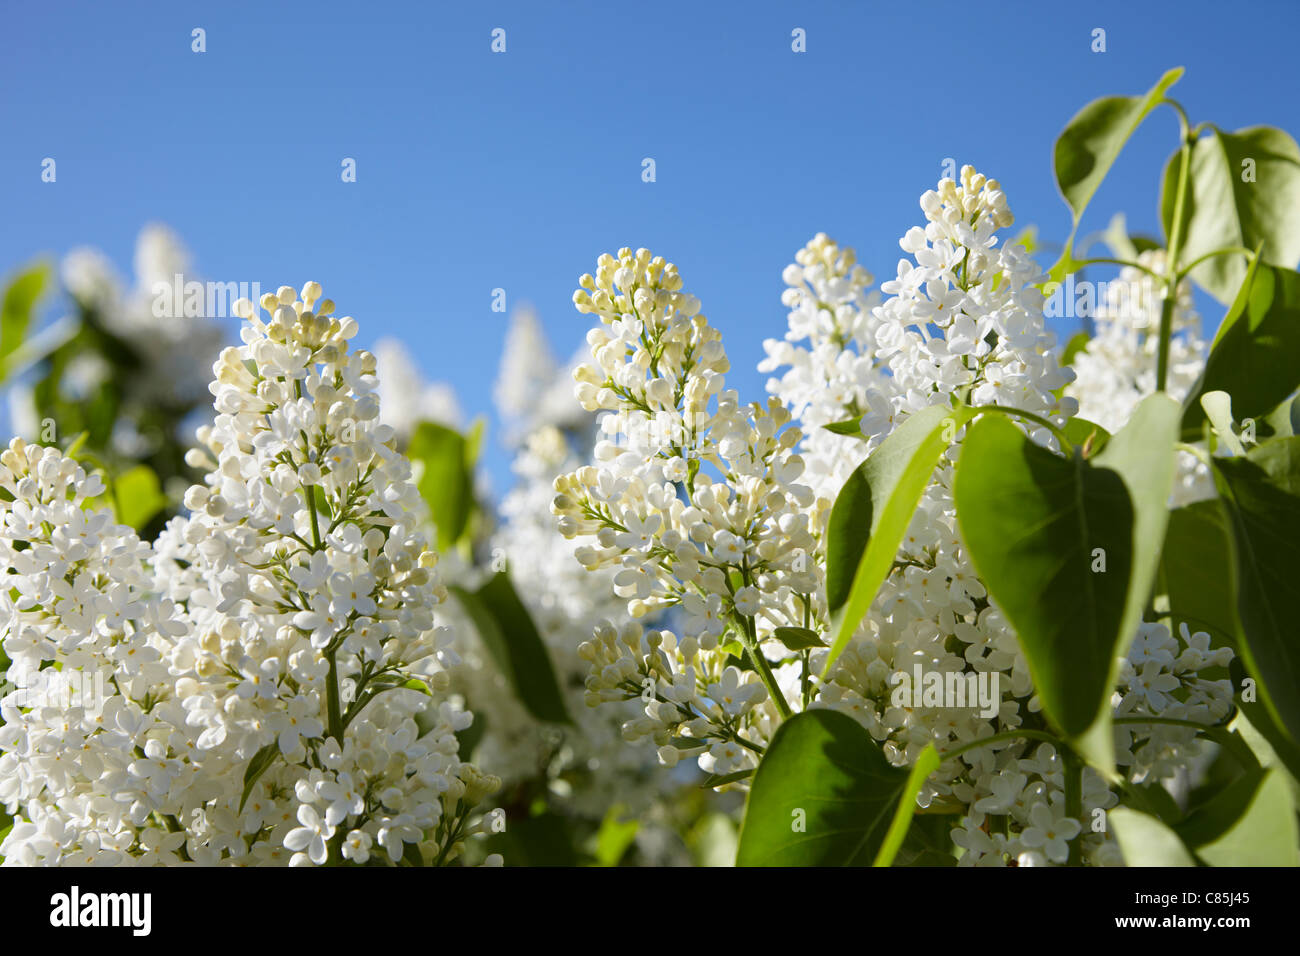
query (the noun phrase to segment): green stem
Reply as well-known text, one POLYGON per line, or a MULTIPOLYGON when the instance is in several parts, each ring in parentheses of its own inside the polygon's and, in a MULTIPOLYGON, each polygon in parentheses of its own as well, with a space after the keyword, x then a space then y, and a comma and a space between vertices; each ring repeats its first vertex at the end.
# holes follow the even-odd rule
POLYGON ((757 640, 751 638, 747 643, 746 649, 756 670, 759 674, 783 721, 788 719, 793 715, 789 705, 779 688, 769 664, 758 646, 757 640))
POLYGON ((457 841, 461 839, 464 825, 469 813, 469 808, 465 808, 464 813, 460 812, 461 801, 458 801, 454 818, 455 822, 448 829, 448 835, 439 853, 431 865, 433 867, 440 867, 444 865, 448 854, 457 841))
POLYGON ((1002 732, 967 743, 938 753, 942 763, 973 750, 994 743, 1013 741, 1019 739, 1034 739, 1054 744, 1059 750, 1064 749, 1059 738, 1047 732, 1024 729, 1002 732))
POLYGON ((317 512, 314 499, 314 486, 307 486, 303 485, 303 490, 310 516, 314 546, 316 550, 320 549, 322 545, 319 527, 317 512))
POLYGON ((1224 724, 1207 724, 1183 719, 1148 716, 1115 718, 1113 722, 1117 725, 1160 725, 1184 727, 1196 730, 1204 737, 1218 744, 1231 754, 1243 769, 1248 770, 1258 769, 1260 765, 1258 760, 1240 735, 1230 729, 1224 724))
MULTIPOLYGON (((169 833, 177 833, 186 832, 174 815, 170 814, 164 814, 156 810, 152 815, 161 822, 169 833)), ((182 842, 178 848, 180 854, 183 859, 188 862, 193 862, 188 853, 186 843, 182 842)))
POLYGON ((1232 755, 1244 769, 1256 769, 1260 766, 1258 760, 1240 735, 1230 729, 1224 724, 1207 724, 1183 719, 1148 716, 1114 718, 1115 725, 1160 725, 1184 727, 1196 730, 1204 737, 1220 745, 1232 755))
POLYGON ((1080 822, 1080 833, 1069 841, 1069 852, 1067 864, 1071 866, 1081 866, 1081 844, 1084 825, 1082 799, 1082 779, 1084 764, 1074 752, 1068 748, 1062 748, 1061 753, 1064 766, 1065 777, 1064 781, 1066 806, 1065 815, 1080 822))
POLYGON ((1180 120, 1182 125, 1183 141, 1179 151, 1179 168, 1167 258, 1167 273, 1164 298, 1161 311, 1160 335, 1157 365, 1157 390, 1163 392, 1167 387, 1169 353, 1177 288, 1180 276, 1178 264, 1181 251, 1184 210, 1188 189, 1191 146, 1191 136, 1185 115, 1179 107, 1180 120))
POLYGON ((1082 260, 1075 260, 1071 263, 1076 269, 1096 264, 1108 264, 1134 268, 1146 273, 1154 278, 1160 279, 1164 278, 1152 269, 1137 262, 1116 258, 1101 257, 1082 260))
POLYGON ((1244 255, 1252 261, 1256 255, 1256 251, 1245 247, 1237 246, 1232 246, 1215 250, 1204 254, 1196 258, 1177 271, 1179 281, 1190 273, 1195 267, 1213 257, 1225 255, 1244 255))
POLYGON ((344 864, 342 853, 342 846, 347 832, 341 824, 331 839, 328 844, 326 866, 340 866, 344 864))
POLYGON ((344 725, 341 717, 340 696, 336 659, 337 649, 332 649, 325 653, 329 666, 327 682, 327 715, 329 732, 342 748, 344 725))
POLYGON ((802 710, 807 710, 809 704, 811 688, 810 681, 810 649, 805 649, 802 654, 801 695, 802 710))
POLYGON ((1195 445, 1183 442, 1177 442, 1175 445, 1176 450, 1186 452, 1194 456, 1208 467, 1211 463, 1211 456, 1205 449, 1195 445))
POLYGON ((1152 716, 1139 716, 1135 717, 1115 717, 1112 722, 1117 725, 1129 724, 1144 725, 1160 724, 1167 725, 1187 727, 1203 731, 1209 731, 1223 726, 1182 719, 1152 716))
MULTIPOLYGON (((759 646, 755 622, 752 617, 735 613, 734 616, 740 624, 743 640, 752 663, 758 673, 781 717, 782 721, 787 720, 792 716, 792 710, 776 682, 775 677, 759 646)), ((742 577, 746 586, 752 586, 751 572, 746 559, 741 568, 742 577)))
POLYGON ((1172 98, 1166 97, 1161 101, 1175 110, 1179 117, 1180 127, 1180 133, 1183 141, 1187 141, 1191 135, 1199 135, 1200 131, 1206 124, 1197 127, 1193 133, 1189 133, 1190 125, 1190 121, 1185 110, 1179 102, 1172 98))

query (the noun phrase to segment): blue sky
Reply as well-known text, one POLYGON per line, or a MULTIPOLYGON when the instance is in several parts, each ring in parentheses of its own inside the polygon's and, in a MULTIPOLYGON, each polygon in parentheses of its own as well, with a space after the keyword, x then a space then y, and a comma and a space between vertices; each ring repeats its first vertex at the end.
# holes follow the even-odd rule
MULTIPOLYGON (((877 277, 893 274, 900 235, 920 218, 917 200, 950 156, 1002 181, 1019 227, 1036 223, 1044 239, 1062 239, 1070 224, 1051 172, 1051 142, 1076 109, 1099 95, 1143 92, 1170 66, 1189 72, 1173 91, 1194 119, 1232 128, 1265 123, 1300 133, 1300 103, 1289 80, 1300 5, 1284 0, 1227 8, 1216 2, 962 3, 697 3, 652 3, 8 3, 3 14, 7 52, 0 60, 0 270, 83 244, 101 247, 128 275, 135 236, 145 222, 164 221, 182 235, 205 279, 299 285, 311 278, 361 323, 363 345, 388 334, 404 339, 426 375, 453 383, 468 414, 488 413, 506 319, 490 309, 493 288, 537 307, 559 355, 578 347, 589 321, 572 310, 570 294, 600 252, 643 245, 673 261, 726 341, 742 396, 761 396, 761 340, 784 333, 780 272, 802 243, 820 230, 852 246, 877 277), (57 159, 57 183, 40 182, 41 160, 57 159), (357 183, 340 181, 342 158, 357 160, 357 183), (506 29, 506 53, 491 53, 491 30, 506 29), (791 52, 792 29, 806 30, 807 53, 791 52), (194 27, 206 30, 207 53, 190 51, 194 27), (1096 27, 1106 29, 1106 53, 1089 49, 1096 27), (645 156, 655 159, 657 182, 640 179, 645 156)), ((1176 119, 1163 110, 1138 133, 1091 207, 1084 229, 1103 229, 1111 212, 1124 210, 1134 231, 1155 231, 1158 170, 1175 145, 1176 119)), ((508 482, 505 453, 493 441, 486 460, 499 488, 508 482)))

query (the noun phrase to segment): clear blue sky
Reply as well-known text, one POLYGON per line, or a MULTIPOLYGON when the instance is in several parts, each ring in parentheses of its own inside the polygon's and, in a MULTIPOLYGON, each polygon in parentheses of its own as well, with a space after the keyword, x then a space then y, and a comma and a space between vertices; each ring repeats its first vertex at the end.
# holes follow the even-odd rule
MULTIPOLYGON (((760 397, 761 339, 784 332, 780 271, 817 230, 853 245, 876 276, 890 275, 900 254, 895 240, 920 217, 916 197, 938 179, 946 156, 1001 180, 1020 225, 1036 223, 1045 239, 1062 239, 1069 222, 1050 171, 1051 142, 1072 113, 1095 96, 1144 91, 1170 66, 1189 70, 1174 92, 1193 117, 1230 128, 1267 123, 1300 133, 1294 52, 1300 5, 1291 0, 1226 5, 1222 2, 956 3, 379 3, 11 3, 0 14, 7 43, 0 64, 0 270, 84 243, 101 247, 129 274, 134 236, 146 221, 165 221, 181 234, 205 279, 299 285, 311 278, 361 323, 363 345, 385 334, 404 338, 426 375, 453 383, 468 414, 488 413, 506 317, 490 310, 492 288, 537 305, 558 353, 566 356, 580 343, 588 322, 569 303, 575 281, 602 251, 643 245, 675 262, 726 339, 741 394, 760 397), (41 159, 57 159, 58 183, 40 182, 41 159), (340 182, 341 158, 356 158, 358 182, 340 182), (507 30, 507 53, 490 52, 491 30, 507 30), (807 30, 807 53, 791 52, 791 29, 807 30), (1107 53, 1091 53, 1091 30, 1107 30, 1107 53), (641 182, 642 158, 656 159, 657 183, 641 182), (194 27, 206 29, 207 53, 190 52, 194 27)), ((1112 210, 1125 210, 1135 230, 1155 230, 1157 170, 1174 145, 1177 121, 1165 110, 1141 131, 1098 196, 1084 227, 1101 229, 1112 210)), ((505 455, 495 446, 487 458, 498 488, 506 483, 505 455)))

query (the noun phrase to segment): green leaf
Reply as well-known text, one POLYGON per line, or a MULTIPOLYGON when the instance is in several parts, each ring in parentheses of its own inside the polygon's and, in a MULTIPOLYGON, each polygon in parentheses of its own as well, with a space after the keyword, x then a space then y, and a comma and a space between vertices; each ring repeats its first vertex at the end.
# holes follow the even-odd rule
POLYGON ((1234 412, 1239 420, 1264 417, 1300 386, 1300 272, 1256 263, 1251 266, 1217 333, 1201 377, 1184 402, 1183 433, 1187 439, 1199 438, 1200 426, 1206 416, 1199 399, 1208 392, 1223 391, 1231 395, 1234 412))
POLYGON ((1155 817, 1131 808, 1120 806, 1107 812, 1107 819, 1114 832, 1127 865, 1134 867, 1191 867, 1197 864, 1176 832, 1155 817))
POLYGON ((1240 635, 1240 626, 1237 619, 1233 563, 1226 515, 1219 500, 1198 501, 1170 512, 1161 559, 1161 574, 1175 633, 1179 624, 1186 622, 1192 632, 1202 631, 1210 634, 1216 645, 1237 647, 1240 635))
POLYGON ((1300 434, 1300 394, 1293 398, 1287 398, 1265 416, 1263 422, 1265 428, 1258 429, 1255 436, 1259 438, 1280 437, 1289 437, 1293 434, 1300 434))
POLYGON ((119 521, 141 532, 151 519, 168 505, 168 500, 162 492, 158 477, 148 465, 140 464, 131 468, 114 480, 113 491, 119 521))
POLYGON ((1130 261, 1136 261, 1140 251, 1128 233, 1126 218, 1123 212, 1113 214, 1101 238, 1114 257, 1130 261))
POLYGON ((89 437, 88 431, 82 431, 76 435, 68 446, 64 453, 65 457, 76 459, 85 445, 89 437))
POLYGON ((918 810, 912 820, 907 835, 892 864, 896 867, 955 867, 958 862, 955 845, 952 838, 955 815, 947 813, 925 813, 918 810))
POLYGON ((466 463, 472 468, 477 462, 481 451, 486 425, 485 420, 480 417, 473 422, 465 435, 466 463))
POLYGON ((1203 394, 1199 400, 1217 438, 1234 455, 1245 455, 1245 450, 1233 427, 1233 417, 1231 395, 1222 391, 1211 391, 1203 394))
POLYGON ((0 382, 8 376, 11 356, 23 345, 33 320, 36 304, 44 291, 52 273, 49 263, 40 262, 23 270, 9 282, 5 290, 0 311, 0 382))
POLYGON ((1300 647, 1295 620, 1296 607, 1300 607, 1300 576, 1296 572, 1296 549, 1300 536, 1300 437, 1273 439, 1251 450, 1244 458, 1212 460, 1212 470, 1228 519, 1237 592, 1237 611, 1243 638, 1237 647, 1249 671, 1261 684, 1261 696, 1271 714, 1293 739, 1300 742, 1300 647))
POLYGON ((687 843, 691 851, 696 866, 705 867, 733 867, 736 856, 738 841, 736 826, 728 815, 720 812, 706 814, 687 834, 687 843))
POLYGON ((817 633, 807 628, 787 626, 783 626, 775 628, 774 635, 786 648, 792 651, 801 651, 807 649, 826 646, 817 633))
POLYGON ((598 865, 602 867, 617 867, 634 841, 640 825, 636 818, 620 821, 619 817, 624 813, 626 808, 619 803, 608 810, 596 835, 596 846, 595 857, 598 865))
POLYGON ((1129 639, 1136 633, 1151 594, 1159 567, 1160 547, 1164 539, 1168 515, 1167 503, 1173 487, 1176 467, 1175 443, 1178 437, 1178 421, 1181 410, 1176 401, 1163 394, 1154 394, 1144 399, 1134 411, 1125 427, 1108 439, 1090 460, 1098 467, 1114 469, 1123 480, 1135 509, 1136 518, 1133 530, 1134 573, 1127 597, 1118 654, 1126 652, 1129 639))
POLYGON ((1156 394, 1143 401, 1128 423, 1093 460, 1060 457, 1032 443, 1017 426, 999 417, 985 416, 967 431, 953 491, 960 528, 977 572, 1016 630, 1045 713, 1071 738, 1089 737, 1087 757, 1107 769, 1109 762, 1108 708, 1116 659, 1135 633, 1154 581, 1167 514, 1166 501, 1172 486, 1178 405, 1166 396, 1156 394))
POLYGON ((406 866, 415 867, 423 867, 427 865, 417 843, 408 843, 404 845, 402 861, 406 866))
POLYGON ((1112 653, 1112 670, 1101 703, 1098 722, 1085 737, 1076 740, 1076 748, 1095 765, 1108 773, 1112 767, 1113 739, 1110 729, 1109 691, 1115 681, 1116 658, 1124 656, 1139 626, 1154 589, 1168 517, 1168 499, 1174 484, 1176 465, 1175 447, 1181 410, 1177 402, 1163 394, 1154 394, 1141 401, 1122 430, 1104 441, 1099 451, 1092 452, 1091 463, 1101 469, 1110 469, 1120 475, 1135 512, 1131 536, 1133 556, 1120 627, 1112 653))
POLYGON ((719 645, 719 649, 738 660, 743 661, 748 659, 744 645, 739 641, 728 641, 719 645))
POLYGON ((1074 116, 1057 139, 1054 149, 1054 167, 1057 183, 1063 197, 1072 210, 1076 224, 1128 139, 1148 114, 1162 101, 1167 90, 1182 77, 1182 67, 1169 70, 1152 89, 1142 96, 1114 96, 1102 98, 1089 103, 1074 116))
POLYGON ((327 520, 332 519, 333 515, 328 498, 325 493, 324 489, 319 485, 315 485, 311 487, 311 503, 314 504, 317 514, 327 520))
POLYGON ((1285 437, 1300 435, 1300 396, 1286 399, 1282 402, 1271 412, 1263 418, 1264 428, 1258 430, 1257 437, 1285 437))
POLYGON ((250 760, 245 772, 238 812, 242 813, 243 808, 255 785, 260 778, 273 764, 280 754, 277 740, 259 749, 250 760))
POLYGON ((916 798, 927 778, 940 766, 940 757, 932 744, 927 744, 918 757, 900 794, 892 821, 872 866, 890 866, 901 848, 916 811, 916 798))
POLYGON ((1044 710, 1067 735, 1080 735, 1094 722, 1109 687, 1112 660, 1119 638, 1128 579, 1132 572, 1133 507, 1120 476, 1111 470, 1091 467, 1078 456, 1066 460, 1036 445, 1013 423, 988 415, 968 429, 956 475, 954 496, 962 534, 981 579, 1015 628, 1044 710), (1098 553, 1105 555, 1106 572, 1092 571, 1098 553))
POLYGON ((891 568, 904 535, 938 461, 954 434, 974 414, 970 409, 930 406, 910 416, 876 448, 848 479, 836 499, 830 515, 827 536, 827 593, 833 639, 824 672, 828 672, 864 617, 891 568))
POLYGON ((1086 350, 1087 345, 1091 338, 1087 332, 1080 331, 1074 334, 1067 342, 1064 348, 1060 362, 1061 366, 1069 366, 1077 354, 1086 350))
MULTIPOLYGON (((1237 246, 1253 249, 1263 243, 1263 262, 1292 269, 1300 262, 1300 148, 1291 136, 1277 128, 1261 126, 1228 133, 1216 128, 1192 144, 1189 169, 1190 186, 1185 198, 1181 265, 1222 248, 1237 246)), ((1190 275, 1221 302, 1230 302, 1248 271, 1244 254, 1214 256, 1197 266, 1190 275)), ((1161 198, 1162 219, 1166 236, 1171 235, 1179 162, 1177 152, 1166 165, 1161 198)))
POLYGON ((1007 245, 1015 244, 1021 246, 1025 252, 1031 255, 1038 249, 1040 242, 1038 227, 1031 223, 1023 229, 1015 236, 1008 241, 1007 245))
POLYGON ((701 785, 701 789, 712 789, 717 788, 746 779, 752 776, 755 772, 753 768, 750 768, 723 775, 710 774, 701 785))
MULTIPOLYGON (((1063 367, 1071 366, 1074 359, 1079 353, 1085 351, 1090 339, 1089 334, 1085 331, 1080 331, 1072 335, 1063 349, 1059 364, 1063 367)), ((1053 396, 1059 400, 1064 394, 1068 384, 1060 386, 1052 392, 1053 396)))
POLYGON ((570 723, 549 653, 536 627, 505 572, 492 576, 476 593, 457 587, 449 588, 461 602, 498 667, 507 678, 521 702, 538 720, 561 723, 570 723))
POLYGON ((1265 768, 1278 768, 1290 776, 1288 782, 1294 800, 1300 790, 1300 749, 1272 720, 1261 703, 1242 701, 1238 693, 1236 700, 1238 710, 1229 727, 1230 731, 1240 735, 1254 755, 1259 764, 1265 768))
POLYGON ((1168 790, 1158 782, 1139 784, 1121 782, 1122 795, 1125 805, 1154 817, 1167 825, 1174 825, 1182 820, 1183 812, 1168 790))
POLYGON ((509 866, 556 866, 569 867, 577 865, 571 828, 565 817, 549 811, 534 816, 510 820, 504 832, 493 834, 487 841, 488 851, 501 853, 509 866))
POLYGON ((1085 457, 1091 458, 1099 452, 1111 438, 1110 433, 1103 427, 1085 419, 1076 417, 1068 420, 1062 429, 1072 446, 1087 450, 1085 457))
POLYGON ((1165 93, 1183 75, 1183 68, 1179 67, 1168 71, 1152 89, 1142 96, 1114 96, 1095 100, 1088 104, 1073 117, 1057 139, 1054 149, 1054 169, 1058 187, 1073 215, 1072 232, 1060 261, 1053 269, 1053 278, 1060 278, 1055 273, 1068 271, 1072 256, 1073 236, 1085 209, 1131 135, 1151 111, 1163 101, 1165 93))
POLYGON ((422 422, 415 431, 407 448, 407 455, 413 462, 420 461, 424 467, 417 487, 427 503, 438 532, 437 539, 439 551, 449 551, 459 542, 467 530, 474 507, 473 474, 469 441, 454 430, 433 422, 422 422))
POLYGON ((1175 829, 1185 844, 1191 848, 1199 859, 1210 866, 1300 866, 1300 854, 1297 850, 1298 837, 1294 803, 1283 773, 1276 769, 1261 769, 1244 774, 1202 806, 1194 810, 1175 829))
POLYGON ((914 803, 913 774, 904 768, 892 767, 866 729, 845 714, 817 709, 793 716, 779 727, 755 775, 742 826, 736 862, 738 866, 866 866, 877 860, 888 838, 892 839, 905 828, 899 808, 909 793, 914 803))
POLYGON ((838 435, 857 437, 866 440, 861 428, 861 417, 845 420, 828 424, 821 426, 826 430, 838 435))

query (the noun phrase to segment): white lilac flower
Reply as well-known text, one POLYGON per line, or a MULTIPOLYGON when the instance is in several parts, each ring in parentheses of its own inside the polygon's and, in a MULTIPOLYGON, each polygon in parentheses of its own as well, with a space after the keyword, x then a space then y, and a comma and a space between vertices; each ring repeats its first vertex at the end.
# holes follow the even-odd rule
POLYGON ((176 606, 153 588, 149 545, 89 502, 105 490, 100 480, 54 450, 14 439, 0 457, 0 485, 11 499, 0 504, 0 565, 5 566, 7 586, 0 598, 5 654, 11 661, 6 678, 15 688, 0 701, 0 795, 17 824, 0 846, 7 862, 28 865, 83 861, 82 853, 102 854, 112 847, 114 861, 135 842, 133 834, 153 813, 172 814, 180 809, 175 792, 184 790, 187 778, 179 761, 168 758, 172 739, 193 736, 168 722, 166 708, 152 705, 150 690, 167 683, 166 658, 185 629, 176 606))
POLYGON ((879 293, 868 290, 874 279, 857 261, 853 250, 839 246, 824 234, 819 234, 795 255, 796 262, 786 267, 783 277, 788 286, 781 299, 790 308, 789 329, 783 341, 768 339, 762 344, 768 356, 759 365, 759 371, 769 372, 788 365, 781 377, 769 380, 768 391, 782 398, 800 422, 805 434, 800 450, 806 462, 806 482, 819 494, 832 499, 855 467, 866 457, 867 449, 860 440, 828 431, 822 426, 867 417, 866 432, 875 434, 892 420, 893 408, 888 399, 893 383, 873 359, 876 326, 880 323, 872 312, 879 303, 879 293))
POLYGON ((595 463, 556 479, 553 509, 564 537, 586 539, 574 554, 587 569, 615 568, 614 586, 634 620, 680 607, 682 634, 602 625, 579 651, 592 667, 587 683, 589 702, 640 698, 645 715, 624 726, 628 738, 652 737, 662 749, 674 736, 683 752, 698 756, 701 767, 750 768, 778 713, 790 711, 790 702, 771 697, 778 685, 769 660, 781 662, 787 651, 771 638, 777 626, 804 623, 820 585, 820 568, 808 558, 815 546, 812 529, 819 498, 801 481, 804 460, 792 451, 802 436, 780 401, 745 406, 723 384, 728 364, 719 333, 710 327, 694 297, 684 292, 676 268, 644 249, 600 257, 595 275, 584 276, 574 299, 580 312, 598 314, 603 325, 588 332, 591 362, 575 370, 578 399, 587 410, 602 413, 603 440, 595 446, 595 463), (743 653, 756 663, 740 680, 754 686, 741 713, 728 714, 707 691, 743 653), (737 641, 719 642, 723 631, 737 641))
MULTIPOLYGON (((819 234, 786 271, 790 327, 786 343, 768 342, 764 371, 791 366, 768 384, 774 399, 742 411, 738 398, 724 389, 725 352, 672 266, 642 250, 603 257, 574 297, 579 311, 598 314, 602 325, 588 333, 592 362, 576 371, 577 396, 586 408, 606 413, 596 461, 556 480, 553 507, 561 534, 584 542, 574 553, 588 570, 615 571, 611 584, 634 619, 672 608, 681 631, 646 630, 638 623, 600 624, 578 650, 589 663, 588 704, 639 701, 644 714, 624 727, 628 739, 652 738, 667 766, 691 756, 712 773, 752 768, 780 718, 776 692, 790 709, 833 707, 861 721, 895 764, 911 764, 926 745, 950 748, 1042 720, 1016 635, 979 580, 961 542, 951 490, 962 430, 932 476, 877 601, 823 684, 824 650, 803 661, 765 640, 779 624, 826 628, 822 537, 832 501, 850 470, 911 414, 959 395, 971 404, 1009 406, 1061 423, 1078 411, 1075 397, 1055 398, 1074 376, 1057 363, 1054 336, 1046 330, 1040 271, 1020 246, 1001 246, 998 231, 1013 222, 1000 186, 968 167, 921 198, 926 225, 909 230, 900 243, 906 254, 879 305, 864 291, 870 280, 849 251, 819 234), (997 678, 995 715, 895 704, 890 677, 918 665, 930 671, 997 678), (755 644, 778 665, 767 680, 733 665, 755 644), (830 433, 821 425, 859 420, 861 436, 830 433)), ((1066 842, 1077 837, 1086 860, 1115 863, 1114 841, 1082 824, 1118 799, 1097 774, 1085 772, 1081 818, 1062 818, 1064 773, 1051 745, 1009 740, 969 750, 930 777, 919 802, 965 816, 954 838, 969 865, 1061 863, 1066 842), (1002 819, 1001 831, 989 831, 989 815, 1002 819)), ((1169 713, 1212 723, 1228 712, 1231 688, 1198 675, 1231 653, 1184 631, 1182 650, 1158 624, 1145 624, 1122 671, 1117 714, 1169 713)), ((1200 753, 1190 728, 1117 726, 1121 764, 1135 780, 1164 780, 1200 753)), ((1030 439, 1056 451, 1051 430, 1027 423, 1030 439)))
POLYGON ((225 350, 214 367, 215 419, 188 460, 207 475, 185 495, 191 515, 171 521, 153 549, 101 511, 81 507, 103 487, 58 452, 14 442, 1 458, 0 484, 13 500, 0 504, 0 543, 13 586, 4 593, 4 648, 21 695, 36 689, 43 660, 61 663, 60 672, 101 677, 108 695, 98 708, 23 707, 15 695, 7 697, 0 736, 1 800, 21 820, 0 847, 8 862, 65 863, 86 858, 157 862, 316 864, 345 857, 361 863, 375 843, 393 864, 415 852, 443 863, 460 853, 475 806, 498 782, 459 759, 456 732, 468 727, 471 715, 429 695, 449 683, 446 633, 434 627, 433 610, 445 595, 419 528, 427 517, 407 460, 394 450, 393 429, 378 422, 373 355, 348 349, 356 321, 335 316, 316 283, 297 294, 287 286, 263 299, 269 322, 244 300, 243 346, 225 350))

